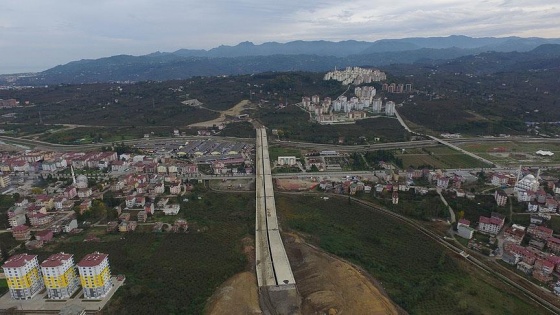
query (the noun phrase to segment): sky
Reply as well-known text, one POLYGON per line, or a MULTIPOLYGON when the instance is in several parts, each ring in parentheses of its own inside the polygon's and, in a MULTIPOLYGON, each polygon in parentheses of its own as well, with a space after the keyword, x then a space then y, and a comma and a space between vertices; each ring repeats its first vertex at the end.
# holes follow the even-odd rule
POLYGON ((560 3, 556 0, 371 0, 209 0, 203 1, 175 0, 1 0, 0 5, 0 74, 40 71, 75 60, 100 58, 120 54, 141 55, 159 51, 171 52, 182 48, 195 49, 208 49, 222 45, 235 45, 246 40, 258 44, 272 41, 285 42, 296 40, 327 40, 338 41, 351 39, 369 41, 392 38, 464 35, 475 37, 501 37, 508 36, 560 38, 560 3))

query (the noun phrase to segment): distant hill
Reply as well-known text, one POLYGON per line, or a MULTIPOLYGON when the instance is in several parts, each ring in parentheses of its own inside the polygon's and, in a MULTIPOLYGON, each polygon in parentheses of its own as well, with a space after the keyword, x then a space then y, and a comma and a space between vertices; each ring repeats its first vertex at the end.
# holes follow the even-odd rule
MULTIPOLYGON (((285 43, 270 42, 257 45, 250 42, 244 42, 234 46, 222 46, 207 50, 193 50, 183 49, 173 52, 158 52, 142 56, 121 55, 91 60, 75 61, 49 69, 32 76, 23 76, 15 81, 19 85, 38 85, 64 83, 79 83, 183 79, 195 76, 207 76, 249 74, 271 71, 327 71, 335 67, 358 66, 367 66, 380 67, 394 64, 441 63, 463 57, 465 61, 455 61, 456 67, 473 68, 480 67, 484 64, 489 67, 485 72, 511 67, 518 63, 523 63, 525 67, 531 67, 531 60, 540 61, 560 56, 560 39, 526 38, 513 37, 499 38, 473 38, 465 36, 442 37, 391 39, 368 42, 351 40, 338 42, 320 41, 296 41, 285 43), (475 64, 467 65, 468 56, 475 56, 491 53, 495 55, 486 55, 485 63, 476 58, 475 64), (506 62, 499 62, 500 66, 496 67, 494 58, 506 58, 506 62)), ((0 76, 0 84, 8 82, 8 76, 0 76)), ((15 82, 12 74, 10 82, 15 82)))

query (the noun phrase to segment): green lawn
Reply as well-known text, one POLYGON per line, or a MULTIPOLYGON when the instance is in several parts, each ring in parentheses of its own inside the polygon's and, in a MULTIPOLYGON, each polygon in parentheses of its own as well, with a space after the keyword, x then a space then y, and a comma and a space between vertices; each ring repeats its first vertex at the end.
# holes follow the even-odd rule
MULTIPOLYGON (((201 314, 208 299, 217 287, 234 274, 246 270, 248 261, 242 251, 241 238, 254 235, 254 193, 226 194, 220 195, 205 192, 198 187, 197 192, 203 199, 190 202, 179 214, 187 219, 191 228, 189 233, 146 233, 136 232, 105 236, 101 235, 101 242, 82 243, 83 237, 73 238, 36 251, 26 251, 39 255, 40 262, 54 251, 62 251, 74 254, 74 258, 78 261, 88 253, 99 251, 109 254, 109 261, 112 274, 123 274, 127 276, 126 285, 119 289, 104 311, 107 314, 201 314)), ((102 229, 85 230, 84 235, 102 233, 102 229)))
POLYGON ((528 314, 547 313, 519 297, 507 287, 495 279, 477 271, 460 258, 454 256, 414 229, 380 213, 349 202, 347 198, 332 198, 326 201, 316 197, 277 194, 277 208, 286 228, 296 230, 309 235, 308 240, 315 243, 325 250, 331 253, 360 265, 382 283, 389 296, 398 304, 411 314, 528 314))

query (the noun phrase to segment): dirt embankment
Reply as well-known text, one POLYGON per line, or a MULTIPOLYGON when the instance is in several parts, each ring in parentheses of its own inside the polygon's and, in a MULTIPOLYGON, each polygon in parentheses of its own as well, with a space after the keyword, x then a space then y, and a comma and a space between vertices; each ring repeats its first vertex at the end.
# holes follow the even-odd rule
POLYGON ((248 100, 243 100, 230 109, 223 111, 215 111, 220 113, 220 117, 209 121, 202 122, 196 123, 189 125, 189 127, 211 127, 228 121, 228 117, 234 117, 242 113, 243 111, 250 103, 248 100))
POLYGON ((303 314, 366 314, 370 315, 381 314, 406 314, 406 312, 392 302, 373 282, 370 276, 361 272, 350 264, 308 245, 296 235, 289 235, 285 244, 302 301, 301 309, 303 314))
MULTIPOLYGON (((375 280, 352 265, 305 243, 297 234, 286 234, 285 245, 302 301, 301 310, 303 315, 327 314, 331 315, 342 314, 370 315, 389 314, 406 314, 406 312, 392 302, 376 285, 375 280)), ((206 314, 216 315, 227 314, 262 314, 259 304, 257 283, 252 262, 254 262, 254 249, 251 243, 252 239, 247 238, 243 240, 245 254, 248 256, 250 271, 243 272, 234 276, 221 285, 207 303, 206 314)))

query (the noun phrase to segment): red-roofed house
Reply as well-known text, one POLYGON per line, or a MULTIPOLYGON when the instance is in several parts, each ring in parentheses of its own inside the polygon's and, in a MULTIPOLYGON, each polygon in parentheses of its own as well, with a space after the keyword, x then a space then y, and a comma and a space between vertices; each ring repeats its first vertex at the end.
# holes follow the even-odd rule
POLYGON ((20 226, 13 227, 12 230, 12 234, 15 239, 21 241, 27 240, 31 238, 31 235, 29 227, 25 225, 18 225, 20 226))
POLYGON ((490 218, 482 216, 480 216, 479 221, 478 230, 482 232, 493 234, 498 234, 505 222, 505 217, 497 213, 493 212, 490 218))
POLYGON ((553 237, 549 237, 547 240, 547 246, 550 251, 556 253, 560 253, 560 239, 553 237))
POLYGON ((510 242, 520 245, 524 237, 525 233, 523 230, 514 228, 512 227, 507 227, 504 231, 504 240, 510 242))
POLYGON ((497 189, 494 194, 495 200, 498 206, 505 206, 507 203, 508 196, 507 195, 502 189, 497 189))
POLYGON ((54 216, 41 213, 36 213, 38 214, 33 214, 28 216, 30 221, 31 225, 35 227, 47 224, 53 221, 53 217, 54 216))
POLYGON ((51 241, 53 238, 53 231, 50 229, 45 229, 47 230, 37 231, 35 234, 35 238, 38 240, 40 240, 46 243, 47 242, 51 241))
POLYGON ((553 231, 552 229, 541 226, 530 225, 527 230, 527 233, 533 237, 540 239, 546 240, 551 237, 552 237, 553 231))

